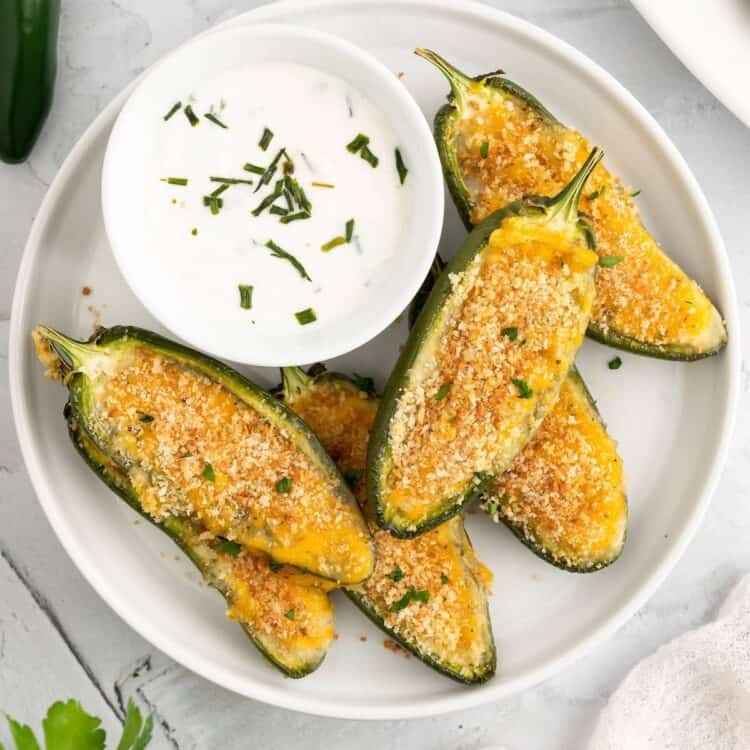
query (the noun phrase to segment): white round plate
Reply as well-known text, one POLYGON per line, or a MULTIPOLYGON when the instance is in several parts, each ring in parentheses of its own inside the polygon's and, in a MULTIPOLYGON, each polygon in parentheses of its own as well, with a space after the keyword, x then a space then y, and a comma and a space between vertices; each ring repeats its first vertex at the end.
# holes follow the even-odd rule
POLYGON ((745 0, 638 0, 632 0, 633 5, 664 42, 691 72, 729 109, 748 126, 750 126, 750 100, 748 96, 747 75, 750 68, 750 4, 745 0))
MULTIPOLYGON (((133 628, 176 660, 216 683, 255 699, 301 711, 347 718, 406 718, 461 709, 503 697, 550 676, 608 636, 641 606, 677 561, 701 520, 725 459, 739 381, 739 336, 735 298, 726 255, 710 209, 683 159, 646 111, 608 74, 566 44, 521 20, 476 4, 443 0, 294 0, 268 5, 231 21, 237 24, 266 20, 303 24, 339 35, 370 50, 397 74, 430 118, 443 101, 448 87, 437 71, 411 53, 416 46, 431 47, 473 74, 503 67, 565 121, 576 125, 607 151, 608 164, 629 183, 642 189, 640 201, 647 226, 691 275, 697 277, 727 317, 730 345, 717 357, 694 364, 678 364, 622 354, 623 368, 611 372, 606 364, 614 352, 589 341, 584 346, 578 363, 622 452, 628 476, 630 517, 628 541, 620 561, 602 572, 582 576, 564 573, 540 561, 505 530, 474 514, 468 517, 469 530, 481 557, 495 573, 491 610, 500 661, 497 677, 481 687, 464 687, 383 648, 383 637, 342 597, 336 597, 339 638, 318 673, 299 681, 288 680, 266 665, 236 625, 226 620, 218 595, 198 585, 197 575, 184 560, 176 561, 170 541, 146 524, 133 525, 134 515, 101 485, 70 449, 61 413, 64 394, 59 386, 44 381, 28 333, 38 320, 84 336, 92 331, 91 306, 100 311, 102 323, 154 324, 119 277, 97 210, 103 152, 112 124, 128 93, 123 93, 96 120, 72 152, 49 191, 30 236, 17 282, 10 341, 11 388, 19 437, 33 484, 52 524, 71 557, 98 592, 133 628), (94 289, 91 297, 80 296, 84 283, 94 289)), ((403 318, 365 347, 330 363, 331 368, 374 374, 381 387, 407 330, 403 318)), ((451 255, 465 235, 452 208, 443 231, 442 251, 451 255)), ((275 371, 252 369, 251 376, 269 386, 279 379, 275 371)))

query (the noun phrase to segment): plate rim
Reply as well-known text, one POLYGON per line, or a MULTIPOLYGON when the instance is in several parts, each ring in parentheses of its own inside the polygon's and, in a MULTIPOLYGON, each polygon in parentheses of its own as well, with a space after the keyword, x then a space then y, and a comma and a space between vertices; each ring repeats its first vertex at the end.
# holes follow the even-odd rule
POLYGON ((700 215, 717 268, 724 316, 732 336, 723 355, 728 358, 726 405, 713 458, 680 533, 671 537, 665 554, 624 603, 575 644, 526 673, 504 682, 461 690, 448 695, 374 706, 341 705, 328 698, 288 693, 282 684, 271 686, 250 682, 215 666, 162 636, 152 624, 121 602, 96 569, 88 565, 79 549, 69 537, 56 510, 54 487, 46 475, 34 439, 24 375, 28 366, 25 312, 29 279, 41 247, 39 240, 70 176, 143 76, 132 81, 99 113, 71 150, 50 185, 33 222, 17 274, 10 319, 9 368, 11 403, 18 440, 33 489, 58 539, 85 579, 111 608, 142 637, 182 665, 214 683, 246 697, 283 708, 330 718, 392 720, 431 716, 475 707, 513 695, 554 675, 589 652, 625 623, 652 595, 675 566, 698 529, 723 471, 733 430, 739 391, 741 350, 738 305, 728 255, 709 204, 683 157, 658 123, 630 92, 603 68, 563 40, 521 18, 471 0, 281 0, 232 17, 202 34, 233 24, 269 21, 299 9, 307 11, 339 6, 376 5, 380 13, 390 5, 401 9, 409 5, 418 9, 458 14, 519 34, 584 70, 614 96, 618 104, 645 127, 681 178, 700 215))

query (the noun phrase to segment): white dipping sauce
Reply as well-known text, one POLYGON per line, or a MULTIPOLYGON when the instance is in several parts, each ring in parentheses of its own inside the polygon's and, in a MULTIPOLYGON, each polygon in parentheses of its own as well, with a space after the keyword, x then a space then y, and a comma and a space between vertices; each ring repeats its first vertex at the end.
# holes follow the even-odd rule
MULTIPOLYGON (((266 62, 237 69, 193 91, 174 93, 186 105, 189 97, 201 124, 192 128, 182 110, 155 126, 160 129, 158 152, 146 189, 147 233, 154 282, 163 301, 181 311, 184 327, 194 332, 196 340, 214 340, 218 349, 229 349, 251 325, 280 336, 301 327, 294 314, 311 307, 318 318, 307 329, 354 314, 373 275, 382 276, 399 248, 399 238, 411 211, 410 177, 401 185, 395 164, 396 134, 371 102, 342 79, 303 65, 266 62), (312 204, 311 218, 284 224, 266 209, 258 218, 250 214, 282 176, 283 158, 271 182, 254 193, 261 176, 242 170, 246 162, 266 167, 283 146, 294 164, 294 175, 312 204), (210 176, 253 179, 254 185, 234 184, 222 194, 223 208, 213 216, 202 198, 220 186, 210 176), (369 148, 380 159, 377 168, 345 148, 359 132, 369 136, 369 148), (265 244, 270 239, 302 262, 312 281, 305 281, 288 261, 273 257, 265 244), (353 241, 323 253, 320 246, 337 236, 344 236, 346 221, 354 219, 353 241), (238 285, 253 285, 252 310, 241 308, 238 285), (273 139, 265 152, 257 145, 266 126, 273 131, 273 139), (165 177, 188 178, 187 188, 160 182, 165 177), (228 128, 224 130, 202 116, 211 109, 228 128), (313 181, 333 184, 334 188, 314 187, 313 181)), ((174 102, 164 102, 165 113, 174 102)), ((286 207, 283 197, 275 204, 286 207)), ((408 169, 408 154, 402 152, 408 169)))

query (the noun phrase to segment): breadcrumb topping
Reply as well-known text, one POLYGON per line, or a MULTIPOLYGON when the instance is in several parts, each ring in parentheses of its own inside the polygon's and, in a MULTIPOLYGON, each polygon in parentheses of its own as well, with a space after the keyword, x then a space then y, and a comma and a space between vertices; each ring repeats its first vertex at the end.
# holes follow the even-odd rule
MULTIPOLYGON (((421 653, 443 663, 448 659, 451 667, 468 677, 487 662, 490 636, 484 588, 491 575, 477 559, 465 535, 461 518, 455 518, 436 529, 412 539, 400 540, 369 522, 376 549, 376 567, 371 577, 361 584, 347 587, 382 617, 386 626, 405 641, 416 645, 421 653)), ((359 392, 353 386, 323 380, 288 403, 311 427, 344 473, 364 468, 370 431, 379 401, 359 392)), ((360 477, 356 483, 358 499, 365 508, 365 483, 360 477)))
POLYGON ((483 500, 483 507, 493 515, 495 520, 504 520, 520 532, 526 540, 544 554, 569 567, 586 568, 599 567, 617 557, 624 543, 627 517, 622 461, 612 440, 594 411, 577 376, 571 374, 561 389, 559 399, 509 471, 495 481, 483 500))
MULTIPOLYGON (((621 258, 620 262, 600 268, 596 282, 596 297, 591 320, 606 333, 609 329, 623 336, 662 346, 672 345, 703 350, 716 346, 724 333, 721 318, 700 287, 666 256, 642 224, 631 192, 600 163, 589 178, 580 209, 592 216, 599 256, 603 258, 621 258)), ((481 91, 467 97, 458 124, 457 143, 459 164, 472 200, 471 220, 475 225, 495 210, 526 195, 555 195, 577 172, 590 151, 590 144, 579 132, 543 118, 527 105, 498 91, 490 98, 484 86, 481 91)))
POLYGON ((329 479, 283 430, 216 382, 173 359, 158 354, 145 347, 133 346, 120 359, 116 372, 93 382, 95 423, 138 491, 144 510, 157 521, 167 516, 188 516, 198 519, 210 532, 269 553, 278 561, 291 563, 336 580, 360 580, 368 575, 372 564, 370 541, 356 509, 337 495, 329 479))
POLYGON ((500 475, 510 466, 555 399, 585 332, 593 296, 593 269, 596 258, 576 233, 557 232, 522 217, 508 219, 491 235, 488 247, 474 259, 463 273, 453 275, 449 301, 436 328, 432 345, 423 347, 389 425, 390 465, 386 480, 388 510, 410 521, 440 509, 436 502, 450 504, 454 497, 464 492, 480 471, 500 475))

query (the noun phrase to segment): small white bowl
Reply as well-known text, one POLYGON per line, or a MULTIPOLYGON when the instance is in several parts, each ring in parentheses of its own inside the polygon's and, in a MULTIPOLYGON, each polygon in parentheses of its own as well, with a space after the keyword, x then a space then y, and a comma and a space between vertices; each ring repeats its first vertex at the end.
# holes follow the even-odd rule
MULTIPOLYGON (((176 51, 153 69, 138 86, 119 115, 108 144, 102 173, 102 204, 106 230, 118 266, 138 299, 166 328, 191 345, 222 358, 253 365, 280 366, 330 359, 362 345, 386 328, 403 311, 419 287, 436 252, 442 228, 444 201, 441 168, 429 127, 416 103, 396 76, 370 54, 334 36, 292 25, 256 25, 220 30, 195 40, 176 51), (227 308, 228 286, 225 279, 220 293, 195 250, 203 241, 206 254, 211 252, 207 235, 200 233, 197 241, 189 236, 192 222, 166 236, 181 244, 169 250, 185 249, 183 268, 167 268, 166 255, 158 259, 166 245, 147 218, 147 206, 153 204, 154 165, 163 153, 165 126, 190 128, 182 112, 173 116, 182 120, 164 123, 162 118, 171 103, 202 86, 249 65, 274 62, 306 65, 344 80, 353 90, 366 97, 386 119, 408 164, 409 211, 392 258, 371 271, 372 277, 350 301, 349 314, 319 318, 314 324, 289 326, 282 331, 237 317, 236 287, 232 288, 231 309, 227 308), (186 300, 195 299, 196 279, 206 277, 206 297, 195 305, 186 300)), ((223 226, 238 254, 251 244, 253 218, 243 209, 241 218, 235 210, 233 223, 223 226)), ((195 131, 202 138, 238 137, 238 131, 224 131, 203 120, 195 131)), ((177 212, 187 190, 177 187, 163 193, 165 217, 170 210, 166 196, 177 198, 177 212)), ((380 168, 395 171, 392 153, 382 154, 380 168)), ((195 212, 196 196, 191 177, 189 211, 195 212)), ((212 230, 223 217, 206 218, 204 228, 212 230)), ((260 133, 247 133, 247 143, 254 148, 260 133)), ((261 247, 260 255, 250 256, 248 266, 269 253, 261 247)), ((283 246, 286 228, 271 238, 283 246)), ((248 197, 248 210, 266 193, 248 197)), ((268 148, 268 161, 282 142, 268 148)), ((362 195, 362 200, 377 201, 378 195, 362 195)), ((241 176, 241 160, 234 169, 234 176, 241 176)), ((321 255, 314 256, 306 249, 307 257, 316 263, 321 255)), ((310 126, 315 127, 315 112, 310 112, 310 126)), ((279 301, 286 295, 280 290, 274 292, 279 301)), ((248 100, 252 101, 252 86, 248 86, 248 100)), ((357 158, 352 167, 363 166, 357 158)))

